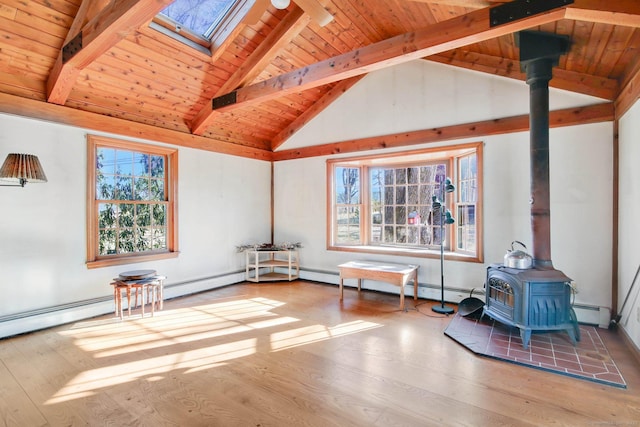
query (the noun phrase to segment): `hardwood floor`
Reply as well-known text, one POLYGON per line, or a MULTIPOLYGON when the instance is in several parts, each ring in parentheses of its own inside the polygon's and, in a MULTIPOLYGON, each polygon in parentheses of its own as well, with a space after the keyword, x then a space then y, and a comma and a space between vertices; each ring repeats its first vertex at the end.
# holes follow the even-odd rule
POLYGON ((399 296, 346 289, 344 303, 339 302, 337 286, 300 281, 289 283, 242 284, 165 302, 164 311, 142 319, 138 311, 122 322, 112 314, 0 341, 0 426, 30 426, 110 425, 119 426, 496 426, 640 426, 640 368, 617 334, 606 330, 599 331, 629 386, 624 390, 476 356, 442 333, 450 319, 431 312, 432 301, 406 299, 408 312, 399 311, 399 296))

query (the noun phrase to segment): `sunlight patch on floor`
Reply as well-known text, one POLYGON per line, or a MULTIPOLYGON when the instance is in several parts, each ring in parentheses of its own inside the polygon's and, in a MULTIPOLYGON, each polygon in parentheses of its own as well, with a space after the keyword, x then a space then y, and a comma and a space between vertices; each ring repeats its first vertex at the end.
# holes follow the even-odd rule
POLYGON ((362 321, 354 321, 330 327, 319 325, 314 325, 285 331, 272 334, 271 345, 273 351, 278 351, 298 346, 351 334, 374 328, 383 326, 377 323, 362 321))
POLYGON ((333 326, 318 324, 295 327, 291 326, 302 321, 298 318, 280 315, 273 311, 286 303, 266 298, 242 298, 220 301, 209 304, 161 311, 152 316, 105 319, 76 323, 68 329, 60 331, 60 335, 72 340, 78 348, 93 355, 96 367, 79 373, 45 403, 49 405, 90 396, 102 389, 141 380, 156 381, 165 377, 167 373, 176 370, 192 373, 225 365, 234 359, 248 357, 259 351, 278 351, 363 331, 383 326, 376 323, 361 321, 354 321, 333 326), (260 343, 260 337, 264 337, 264 331, 258 335, 252 331, 266 329, 271 332, 269 342, 260 343))
POLYGON ((256 339, 247 339, 172 354, 154 357, 149 357, 88 370, 82 372, 60 390, 44 404, 53 404, 85 396, 89 393, 104 388, 135 381, 142 378, 153 377, 175 370, 185 370, 200 367, 205 365, 209 367, 220 366, 230 360, 255 354, 256 344, 256 339))

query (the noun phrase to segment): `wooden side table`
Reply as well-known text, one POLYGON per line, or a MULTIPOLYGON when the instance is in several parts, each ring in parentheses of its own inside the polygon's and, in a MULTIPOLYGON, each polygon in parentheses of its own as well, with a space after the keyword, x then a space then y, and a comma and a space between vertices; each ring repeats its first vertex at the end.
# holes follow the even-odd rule
POLYGON ((139 279, 123 280, 121 277, 115 278, 111 284, 114 288, 115 314, 123 319, 123 306, 122 301, 123 297, 122 292, 126 292, 128 316, 131 316, 131 298, 133 289, 135 292, 135 303, 134 307, 138 307, 138 294, 141 293, 141 304, 142 318, 145 314, 145 305, 151 302, 152 317, 155 313, 156 305, 160 311, 163 309, 163 284, 166 277, 164 276, 156 275, 139 279))

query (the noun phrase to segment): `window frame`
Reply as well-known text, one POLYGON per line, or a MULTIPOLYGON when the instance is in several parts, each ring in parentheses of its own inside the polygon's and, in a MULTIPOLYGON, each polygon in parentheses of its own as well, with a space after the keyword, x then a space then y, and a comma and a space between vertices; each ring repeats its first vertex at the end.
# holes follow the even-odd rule
POLYGON ((178 202, 177 182, 178 170, 178 149, 93 135, 87 135, 87 222, 86 226, 87 238, 87 268, 96 268, 173 258, 178 257, 178 228, 177 224, 178 202), (97 173, 96 164, 98 147, 112 148, 117 149, 143 152, 166 157, 165 176, 165 194, 167 206, 167 249, 159 251, 108 255, 99 255, 98 222, 98 205, 101 201, 97 199, 96 186, 97 173))
POLYGON ((420 164, 439 162, 447 164, 447 176, 453 180, 457 190, 452 194, 446 194, 446 205, 455 218, 460 204, 458 192, 459 174, 458 159, 475 153, 477 170, 476 177, 477 199, 475 203, 475 216, 476 248, 475 253, 459 249, 457 240, 458 222, 447 226, 448 243, 444 250, 445 258, 469 262, 483 263, 482 174, 483 142, 473 142, 425 149, 365 156, 328 159, 326 163, 327 171, 327 185, 326 244, 327 250, 426 258, 440 258, 440 248, 429 248, 420 245, 412 246, 400 246, 372 244, 370 233, 371 223, 371 206, 369 182, 372 178, 368 172, 371 168, 395 168, 410 167, 420 164), (336 243, 337 224, 336 211, 336 178, 333 173, 337 167, 360 168, 360 203, 361 209, 359 226, 361 238, 358 244, 353 243, 349 244, 336 243))
POLYGON ((247 0, 235 0, 233 4, 228 8, 222 17, 212 24, 205 34, 200 35, 187 28, 182 27, 180 23, 175 21, 167 16, 159 13, 155 16, 150 24, 151 28, 155 29, 172 38, 196 49, 200 50, 204 49, 210 55, 228 37, 234 32, 237 26, 241 24, 247 14, 254 5, 247 0))

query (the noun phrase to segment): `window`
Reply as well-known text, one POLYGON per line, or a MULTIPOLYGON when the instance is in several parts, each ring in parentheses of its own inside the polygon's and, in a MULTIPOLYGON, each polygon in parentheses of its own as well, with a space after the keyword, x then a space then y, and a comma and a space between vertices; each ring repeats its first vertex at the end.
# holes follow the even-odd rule
POLYGON ((176 0, 163 10, 154 18, 152 28, 168 30, 171 36, 188 44, 210 48, 212 39, 226 37, 232 29, 236 27, 243 19, 251 5, 247 0, 176 0))
POLYGON ((483 144, 477 143, 433 149, 378 156, 328 160, 328 249, 419 256, 434 256, 439 253, 441 241, 449 256, 472 261, 481 261, 479 236, 480 200, 480 168, 483 144), (450 193, 444 191, 448 177, 456 189, 450 193), (448 223, 447 210, 454 219, 453 225, 448 223), (445 210, 439 210, 435 201, 441 202, 445 210))
POLYGON ((177 228, 176 223, 177 201, 176 185, 177 171, 177 150, 93 136, 88 136, 88 227, 87 264, 90 268, 145 261, 177 256, 177 228))

